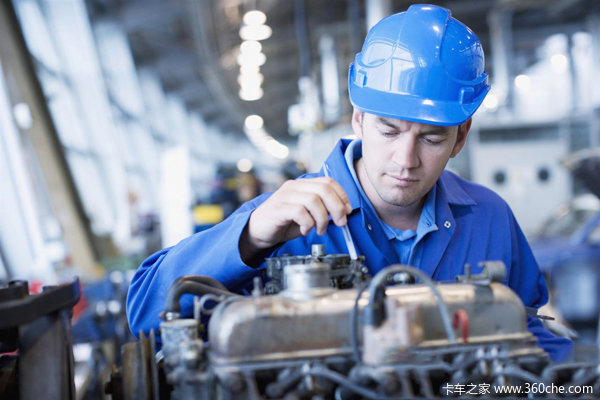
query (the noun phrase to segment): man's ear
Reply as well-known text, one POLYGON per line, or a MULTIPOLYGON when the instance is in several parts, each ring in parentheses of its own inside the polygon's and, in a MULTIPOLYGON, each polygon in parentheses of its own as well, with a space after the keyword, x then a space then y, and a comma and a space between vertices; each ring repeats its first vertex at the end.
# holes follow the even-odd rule
POLYGON ((362 135, 363 131, 362 125, 364 116, 364 113, 356 108, 353 109, 352 119, 351 123, 354 134, 360 139, 362 139, 362 135))
POLYGON ((471 125, 472 121, 470 117, 467 121, 460 125, 458 127, 456 142, 450 156, 452 158, 459 154, 466 142, 471 125))

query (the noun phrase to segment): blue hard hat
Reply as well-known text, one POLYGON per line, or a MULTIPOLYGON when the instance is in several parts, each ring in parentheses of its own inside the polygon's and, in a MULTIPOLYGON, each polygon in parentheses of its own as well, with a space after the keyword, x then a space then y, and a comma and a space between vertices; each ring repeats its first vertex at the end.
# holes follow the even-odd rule
POLYGON ((484 70, 484 53, 478 38, 469 28, 451 16, 450 10, 432 5, 412 5, 407 11, 386 17, 372 27, 366 38, 361 52, 357 54, 354 62, 350 64, 348 83, 351 103, 361 111, 381 116, 435 125, 448 126, 460 125, 471 117, 483 101, 489 89, 488 76, 484 70))

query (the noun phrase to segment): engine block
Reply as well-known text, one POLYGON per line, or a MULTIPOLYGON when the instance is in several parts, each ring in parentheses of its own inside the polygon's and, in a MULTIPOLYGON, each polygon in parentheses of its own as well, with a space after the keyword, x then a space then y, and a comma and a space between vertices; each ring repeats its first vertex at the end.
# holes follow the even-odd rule
MULTIPOLYGON (((210 288, 196 294, 194 319, 181 319, 168 304, 165 315, 169 318, 161 324, 162 349, 157 362, 153 359, 136 363, 147 367, 138 374, 124 364, 122 381, 135 379, 140 384, 129 386, 124 382, 124 398, 219 399, 330 399, 441 397, 447 384, 521 385, 525 383, 572 385, 585 381, 600 386, 600 368, 595 364, 553 365, 527 328, 527 311, 517 295, 502 283, 505 267, 499 262, 484 262, 482 274, 472 275, 468 266, 457 282, 435 283, 416 269, 398 265, 385 268, 370 280, 360 259, 351 261, 342 255, 324 255, 322 249, 316 248, 311 256, 270 259, 266 291, 256 280, 252 296, 245 297, 210 288)), ((153 332, 149 339, 144 338, 130 352, 146 354, 154 345, 153 332)), ((194 291, 202 287, 198 282, 211 282, 195 277, 188 277, 195 280, 194 291)))

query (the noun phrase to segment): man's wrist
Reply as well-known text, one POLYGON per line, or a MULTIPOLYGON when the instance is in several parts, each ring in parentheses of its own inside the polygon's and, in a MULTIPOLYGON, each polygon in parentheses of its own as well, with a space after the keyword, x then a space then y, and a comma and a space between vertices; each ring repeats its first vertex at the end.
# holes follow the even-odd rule
POLYGON ((266 243, 254 241, 249 232, 249 221, 245 227, 240 237, 239 244, 238 244, 241 260, 247 265, 253 268, 257 267, 263 262, 265 257, 270 253, 272 247, 266 243))

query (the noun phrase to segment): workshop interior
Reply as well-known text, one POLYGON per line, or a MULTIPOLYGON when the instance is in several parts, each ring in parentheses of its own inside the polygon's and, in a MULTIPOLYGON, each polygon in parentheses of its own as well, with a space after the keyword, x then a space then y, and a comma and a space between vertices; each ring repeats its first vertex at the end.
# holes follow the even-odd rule
POLYGON ((596 0, 429 0, 472 29, 482 44, 491 90, 474 116, 466 147, 446 167, 463 178, 492 189, 508 203, 527 239, 548 286, 549 302, 538 310, 525 307, 517 294, 505 285, 506 265, 494 259, 460 267, 465 271, 453 282, 435 282, 413 266, 391 265, 370 277, 363 256, 350 246, 345 254, 333 254, 316 242, 310 254, 270 257, 261 279, 256 278, 250 296, 239 296, 210 277, 184 275, 169 287, 159 330, 131 333, 125 307, 130 281, 141 263, 152 254, 217 225, 247 201, 301 175, 318 171, 339 138, 352 138, 352 105, 348 99, 348 67, 360 51, 368 30, 386 16, 407 10, 415 0, 2 0, 0 10, 0 399, 124 399, 380 399, 508 396, 493 391, 494 387, 527 387, 529 397, 600 397, 600 2, 596 0), (573 340, 573 352, 566 361, 552 362, 527 329, 527 317, 538 318, 553 334, 573 340), (180 298, 193 294, 193 316, 180 316, 180 298))

